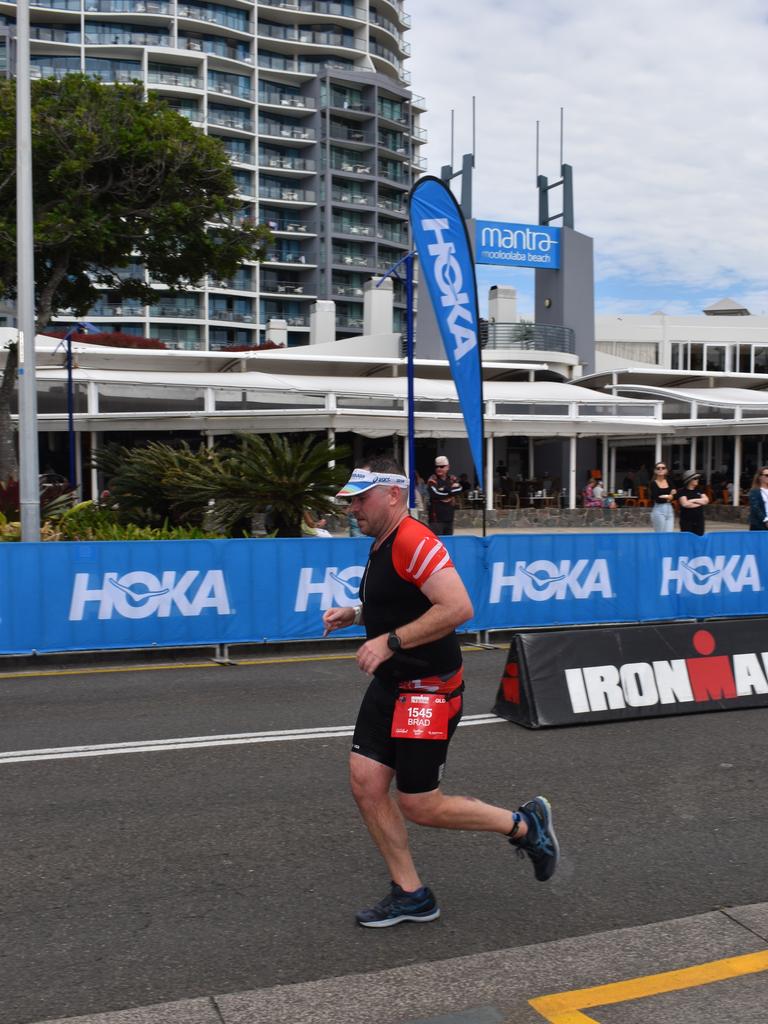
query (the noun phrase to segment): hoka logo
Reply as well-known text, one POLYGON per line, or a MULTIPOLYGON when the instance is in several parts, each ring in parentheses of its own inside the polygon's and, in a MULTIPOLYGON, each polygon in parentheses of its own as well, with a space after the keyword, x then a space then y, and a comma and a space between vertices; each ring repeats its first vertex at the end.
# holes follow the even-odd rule
POLYGON ((434 259, 431 270, 440 292, 440 302, 442 307, 447 310, 446 323, 455 345, 453 357, 457 362, 477 347, 477 332, 474 314, 469 294, 465 291, 461 264, 456 257, 456 247, 454 243, 445 239, 444 233, 449 231, 449 221, 445 218, 428 219, 421 220, 421 226, 424 231, 434 233, 435 241, 428 245, 428 252, 434 259))
POLYGON ((719 555, 712 557, 704 556, 672 558, 666 557, 662 559, 662 574, 660 596, 668 596, 672 593, 679 594, 685 592, 696 595, 718 594, 722 592, 739 593, 743 590, 750 589, 756 592, 762 591, 758 566, 755 556, 751 554, 746 556, 736 555, 729 556, 719 555))
POLYGON ((340 571, 335 567, 326 568, 321 579, 315 581, 312 567, 303 567, 300 571, 294 607, 295 612, 306 612, 312 595, 319 597, 319 610, 324 611, 333 606, 348 606, 357 602, 359 587, 364 571, 364 566, 350 566, 340 571))
POLYGON ((163 571, 160 577, 141 571, 133 571, 121 576, 114 572, 104 573, 100 585, 92 586, 89 573, 76 573, 71 597, 69 621, 83 621, 88 605, 98 605, 97 619, 108 620, 115 616, 130 619, 142 619, 151 617, 166 618, 174 614, 186 617, 195 617, 210 608, 220 615, 230 615, 231 611, 224 574, 221 570, 209 570, 203 574, 198 570, 188 570, 178 577, 175 571, 163 571))
POLYGON ((585 599, 598 595, 606 599, 614 597, 607 561, 603 559, 554 562, 542 559, 531 562, 516 562, 514 572, 510 575, 505 575, 505 562, 493 562, 489 603, 500 604, 505 589, 510 589, 509 601, 519 602, 526 598, 533 601, 564 600, 570 598, 585 599))

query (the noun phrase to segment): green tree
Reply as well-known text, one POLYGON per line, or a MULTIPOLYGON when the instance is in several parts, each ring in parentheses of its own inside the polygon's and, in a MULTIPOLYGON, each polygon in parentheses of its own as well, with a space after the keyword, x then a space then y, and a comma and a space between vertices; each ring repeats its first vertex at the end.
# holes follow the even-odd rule
MULTIPOLYGON (((217 139, 205 135, 155 95, 145 97, 141 84, 105 84, 81 74, 32 81, 32 139, 35 283, 37 331, 46 328, 52 316, 65 310, 83 318, 106 286, 115 301, 131 298, 147 303, 157 299, 157 291, 130 274, 131 260, 142 260, 152 282, 178 292, 209 274, 223 280, 233 275, 242 260, 261 260, 271 236, 264 226, 236 222, 241 205, 227 153, 217 139)), ((15 80, 0 79, 0 297, 16 298, 16 203, 15 80)))
POLYGON ((337 511, 335 495, 348 478, 348 469, 330 463, 348 456, 347 449, 334 447, 325 440, 311 436, 289 437, 273 434, 268 436, 242 435, 238 449, 222 451, 196 474, 172 474, 168 487, 176 492, 175 507, 185 514, 200 513, 213 505, 210 520, 212 527, 230 529, 239 521, 249 519, 257 512, 269 509, 279 536, 300 536, 302 515, 306 509, 312 509, 321 515, 332 514, 337 511))

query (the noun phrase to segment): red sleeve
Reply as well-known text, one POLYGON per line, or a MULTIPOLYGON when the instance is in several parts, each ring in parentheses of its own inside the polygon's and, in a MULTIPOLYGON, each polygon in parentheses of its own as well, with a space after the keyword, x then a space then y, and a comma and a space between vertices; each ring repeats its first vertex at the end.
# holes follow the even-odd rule
POLYGON ((453 563, 447 550, 440 539, 426 526, 415 519, 409 517, 400 525, 393 545, 392 554, 393 566, 400 577, 421 589, 426 581, 439 571, 447 567, 453 567, 453 563))

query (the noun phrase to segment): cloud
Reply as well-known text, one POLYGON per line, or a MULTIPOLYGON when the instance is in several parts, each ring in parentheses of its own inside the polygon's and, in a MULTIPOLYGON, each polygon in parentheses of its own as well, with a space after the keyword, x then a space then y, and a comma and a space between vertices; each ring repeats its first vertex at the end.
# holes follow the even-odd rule
MULTIPOLYGON (((614 0, 586 0, 579 4, 541 0, 476 0, 466 6, 423 0, 411 5, 413 27, 409 35, 413 55, 409 65, 415 91, 426 96, 429 142, 424 151, 432 174, 450 159, 450 110, 455 109, 454 167, 472 146, 471 96, 477 96, 477 165, 474 191, 475 215, 492 219, 536 222, 536 121, 540 121, 540 171, 554 181, 560 177, 560 107, 565 108, 564 160, 573 165, 576 228, 595 238, 595 272, 599 306, 604 286, 615 294, 619 281, 628 301, 645 290, 669 295, 669 303, 689 303, 689 312, 699 312, 706 296, 764 296, 768 274, 768 207, 765 200, 768 145, 768 78, 765 71, 768 30, 765 7, 754 0, 644 0, 617 4, 614 0)), ((559 203, 553 190, 551 210, 559 203)))

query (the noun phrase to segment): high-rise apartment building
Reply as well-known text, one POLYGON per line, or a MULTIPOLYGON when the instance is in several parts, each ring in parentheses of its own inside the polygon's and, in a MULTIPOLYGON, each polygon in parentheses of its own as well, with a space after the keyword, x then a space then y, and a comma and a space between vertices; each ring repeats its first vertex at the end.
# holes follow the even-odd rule
MULTIPOLYGON (((424 100, 412 94, 404 64, 410 50, 404 37, 411 21, 401 0, 189 0, 31 0, 31 59, 33 76, 59 76, 77 70, 111 83, 139 80, 205 132, 220 139, 231 157, 242 205, 239 216, 268 224, 275 239, 262 265, 244 265, 230 281, 208 280, 182 296, 159 292, 152 306, 116 301, 107 292, 88 318, 107 329, 158 337, 174 348, 209 349, 264 343, 269 320, 286 320, 289 345, 308 341, 310 308, 317 299, 334 299, 340 336, 362 332, 363 283, 401 257, 408 249, 407 192, 424 163, 417 153, 426 136, 418 124, 424 100)), ((0 0, 0 73, 13 73, 14 3, 0 0)), ((395 330, 404 319, 404 296, 395 290, 395 330)))

